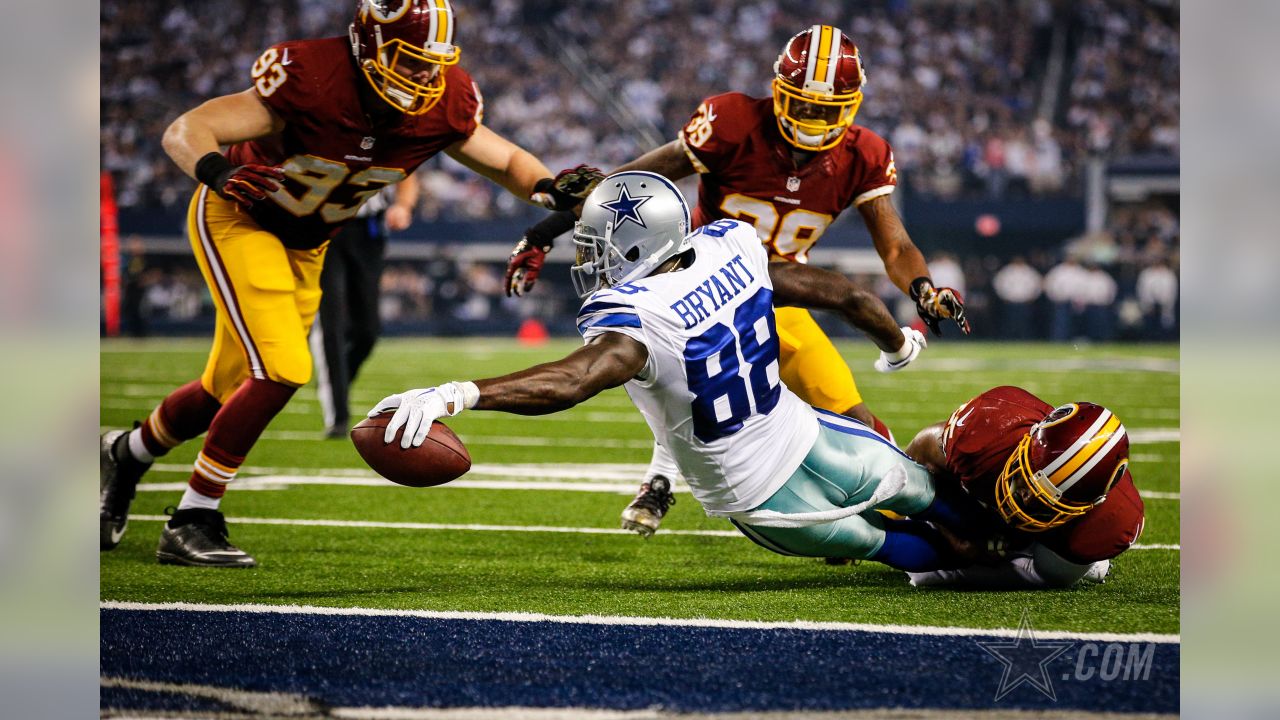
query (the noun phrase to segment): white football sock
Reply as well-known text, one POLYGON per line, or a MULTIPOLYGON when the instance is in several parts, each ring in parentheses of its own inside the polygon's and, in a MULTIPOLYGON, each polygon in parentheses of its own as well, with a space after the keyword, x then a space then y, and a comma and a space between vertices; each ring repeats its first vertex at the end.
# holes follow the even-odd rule
POLYGON ((181 500, 178 506, 178 510, 198 508, 218 510, 221 498, 214 498, 203 495, 189 486, 185 491, 181 500))
POLYGON ((133 458, 142 463, 147 464, 154 462, 155 458, 147 449, 142 437, 142 428, 139 426, 130 432, 127 439, 129 451, 133 458))

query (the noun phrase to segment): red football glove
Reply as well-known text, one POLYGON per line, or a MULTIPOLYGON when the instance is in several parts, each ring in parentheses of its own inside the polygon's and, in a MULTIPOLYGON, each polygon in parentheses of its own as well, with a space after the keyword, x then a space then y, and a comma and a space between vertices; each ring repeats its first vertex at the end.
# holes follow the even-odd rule
POLYGON ((550 210, 561 211, 569 210, 581 203, 604 177, 603 173, 597 168, 581 164, 573 168, 560 171, 555 178, 544 178, 536 182, 530 200, 550 210))
POLYGON ((531 290, 539 276, 544 265, 546 256, 551 246, 540 246, 531 242, 527 236, 519 241, 512 251, 504 277, 504 285, 508 298, 513 295, 520 296, 531 290))
POLYGON ((934 288, 929 278, 921 277, 913 281, 910 287, 910 295, 915 302, 918 314, 934 335, 941 336, 940 321, 944 319, 954 320, 963 334, 970 334, 971 328, 965 316, 964 304, 960 293, 951 288, 934 288))
POLYGON ((245 209, 251 208, 255 202, 266 199, 267 195, 278 190, 285 174, 281 168, 254 164, 247 164, 229 168, 218 178, 219 182, 213 186, 214 190, 225 199, 235 202, 245 209))

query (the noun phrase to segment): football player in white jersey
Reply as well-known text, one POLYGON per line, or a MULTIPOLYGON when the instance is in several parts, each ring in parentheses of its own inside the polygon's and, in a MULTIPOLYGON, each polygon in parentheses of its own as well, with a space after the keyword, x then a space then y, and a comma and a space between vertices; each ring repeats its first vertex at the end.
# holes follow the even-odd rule
POLYGON ((949 510, 936 497, 930 473, 859 421, 809 407, 779 380, 775 304, 833 311, 867 334, 882 351, 876 369, 889 373, 912 362, 927 343, 919 332, 897 326, 882 303, 841 275, 798 263, 771 263, 751 224, 723 219, 690 232, 689 207, 671 181, 653 173, 633 171, 608 176, 588 197, 573 237, 578 252, 573 278, 585 300, 577 320, 586 344, 565 358, 497 378, 412 390, 383 399, 369 416, 395 409, 383 440, 408 446, 421 444, 435 419, 474 408, 540 415, 570 408, 609 388, 623 385, 662 445, 669 449, 694 495, 709 515, 729 518, 750 539, 772 551, 790 555, 871 559, 914 572, 954 565, 949 542, 921 519, 945 519, 949 510), (888 519, 879 508, 920 519, 888 519))

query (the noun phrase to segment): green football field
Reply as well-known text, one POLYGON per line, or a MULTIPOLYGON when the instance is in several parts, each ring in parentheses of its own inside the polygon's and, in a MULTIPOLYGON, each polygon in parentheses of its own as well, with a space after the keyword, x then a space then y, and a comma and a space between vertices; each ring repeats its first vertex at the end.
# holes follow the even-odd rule
MULTIPOLYGON (((684 491, 657 536, 647 541, 618 529, 618 515, 633 493, 651 453, 651 434, 621 389, 610 391, 573 410, 540 419, 472 411, 449 421, 473 454, 473 472, 445 487, 412 490, 381 480, 365 467, 347 440, 321 440, 322 422, 314 388, 304 388, 268 429, 223 502, 234 542, 256 556, 261 566, 248 571, 161 567, 153 557, 165 506, 176 504, 200 443, 190 442, 159 461, 140 487, 128 533, 116 551, 101 554, 102 601, 285 604, 377 608, 764 620, 803 620, 988 628, 1015 628, 1026 611, 1037 628, 1089 632, 1179 633, 1179 382, 1177 346, 956 344, 938 341, 905 372, 883 376, 870 369, 875 353, 869 343, 842 344, 870 407, 890 424, 903 446, 921 426, 944 419, 969 397, 998 384, 1021 385, 1053 404, 1086 399, 1114 409, 1131 433, 1134 477, 1147 505, 1146 529, 1137 546, 1117 560, 1106 584, 1062 591, 992 593, 913 589, 902 574, 871 562, 846 567, 771 554, 738 535, 726 521, 708 518, 684 491)), ((388 393, 454 380, 490 377, 561 356, 577 344, 567 340, 529 349, 506 339, 384 340, 366 367, 352 396, 354 418, 388 393)), ((101 360, 101 426, 124 427, 145 416, 168 391, 200 374, 208 347, 204 340, 103 341, 101 360)))

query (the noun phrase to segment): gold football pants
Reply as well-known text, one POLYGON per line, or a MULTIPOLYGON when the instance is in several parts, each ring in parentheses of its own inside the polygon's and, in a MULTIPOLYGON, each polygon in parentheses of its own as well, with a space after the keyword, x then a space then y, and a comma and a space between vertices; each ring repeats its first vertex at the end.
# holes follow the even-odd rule
POLYGON ((857 388, 851 371, 832 343, 807 310, 791 307, 777 307, 775 311, 777 330, 780 342, 780 376, 784 383, 806 403, 833 412, 842 414, 863 401, 857 388))
POLYGON ((312 363, 307 338, 321 299, 320 276, 327 244, 316 249, 296 250, 285 248, 276 236, 264 230, 235 204, 202 187, 196 193, 189 210, 188 233, 198 264, 217 307, 214 341, 201 381, 203 388, 223 403, 249 377, 268 379, 291 386, 303 386, 311 379, 312 363))

